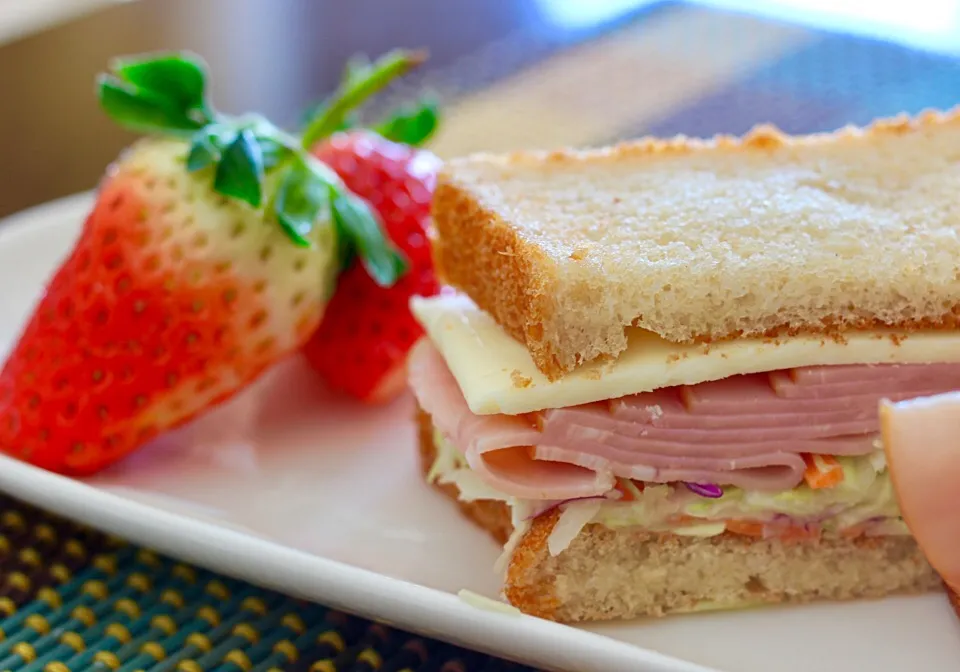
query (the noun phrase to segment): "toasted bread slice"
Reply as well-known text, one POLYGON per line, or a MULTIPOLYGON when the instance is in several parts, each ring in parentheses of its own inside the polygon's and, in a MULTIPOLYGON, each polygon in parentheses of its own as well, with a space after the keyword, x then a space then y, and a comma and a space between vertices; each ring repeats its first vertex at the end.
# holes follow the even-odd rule
POLYGON ((916 117, 880 121, 865 129, 848 128, 829 134, 790 138, 771 127, 758 127, 743 138, 640 140, 604 149, 474 156, 449 162, 439 181, 434 203, 436 261, 445 281, 465 292, 530 351, 539 369, 554 380, 583 362, 618 355, 627 347, 626 327, 637 326, 675 342, 715 341, 743 336, 803 333, 839 334, 846 330, 888 327, 904 330, 958 327, 960 280, 956 261, 960 256, 960 212, 955 191, 960 179, 960 115, 929 112, 916 117))
MULTIPOLYGON (((785 602, 806 602, 824 599, 875 598, 897 593, 917 593, 938 589, 942 584, 910 537, 824 539, 818 542, 785 543, 775 540, 759 540, 728 533, 710 539, 650 533, 638 528, 610 529, 600 525, 588 525, 566 550, 552 558, 546 542, 559 516, 548 514, 535 519, 509 563, 504 591, 509 602, 528 614, 563 622, 594 621, 785 602)), ((459 502, 456 485, 437 485, 467 516, 503 544, 513 530, 508 506, 498 501, 459 502)), ((421 459, 424 473, 430 470, 436 453, 430 416, 419 413, 421 459)))

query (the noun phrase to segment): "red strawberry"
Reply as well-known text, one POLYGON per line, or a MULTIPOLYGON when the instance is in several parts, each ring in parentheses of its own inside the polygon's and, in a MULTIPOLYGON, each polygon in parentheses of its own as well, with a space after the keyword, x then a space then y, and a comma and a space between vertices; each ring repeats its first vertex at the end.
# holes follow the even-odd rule
POLYGON ((159 432, 182 423, 210 405, 233 394, 285 354, 297 349, 318 323, 336 271, 331 226, 314 228, 312 249, 294 246, 278 226, 266 226, 256 210, 238 201, 214 198, 215 194, 182 168, 186 145, 173 141, 142 141, 122 158, 103 185, 74 250, 56 273, 0 375, 0 447, 44 468, 89 474, 124 455, 159 432))
POLYGON ((367 200, 379 215, 387 235, 408 261, 409 271, 391 288, 378 287, 361 266, 354 266, 343 274, 320 327, 304 349, 307 360, 333 388, 368 402, 381 402, 393 398, 405 385, 405 362, 409 350, 423 332, 409 310, 409 300, 413 295, 431 296, 440 290, 434 272, 427 235, 430 218, 430 206, 440 162, 432 153, 387 140, 373 133, 359 131, 339 134, 314 149, 314 155, 335 170, 352 192, 367 200))
POLYGON ((205 72, 198 62, 179 55, 117 63, 114 75, 101 79, 101 103, 111 116, 131 128, 181 136, 191 134, 193 142, 156 138, 139 141, 110 169, 73 251, 55 274, 0 373, 0 450, 49 469, 74 474, 90 474, 116 461, 162 431, 173 428, 240 390, 281 357, 301 347, 318 325, 338 273, 338 250, 356 248, 364 265, 383 286, 396 281, 401 260, 380 233, 373 214, 295 140, 259 118, 232 119, 211 111, 204 97, 205 72))

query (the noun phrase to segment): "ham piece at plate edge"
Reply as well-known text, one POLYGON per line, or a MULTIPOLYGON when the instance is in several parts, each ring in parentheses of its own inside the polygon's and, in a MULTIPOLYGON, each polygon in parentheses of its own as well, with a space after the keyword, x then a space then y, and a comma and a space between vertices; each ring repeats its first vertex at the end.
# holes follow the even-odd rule
POLYGON ((960 493, 960 391, 893 403, 881 403, 880 414, 882 438, 895 491, 905 521, 930 563, 943 579, 949 591, 952 605, 960 617, 960 493))

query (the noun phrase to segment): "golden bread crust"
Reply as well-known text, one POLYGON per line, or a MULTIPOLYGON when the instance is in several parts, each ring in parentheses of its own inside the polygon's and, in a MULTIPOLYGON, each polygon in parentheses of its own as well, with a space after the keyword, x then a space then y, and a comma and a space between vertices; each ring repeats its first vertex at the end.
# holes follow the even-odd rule
POLYGON ((439 277, 466 294, 483 310, 490 314, 507 333, 528 347, 537 365, 546 372, 555 371, 561 366, 548 341, 544 341, 543 324, 549 311, 550 298, 542 268, 547 261, 538 247, 523 240, 518 231, 496 213, 485 209, 468 191, 441 179, 436 188, 432 205, 437 233, 431 241, 434 261, 439 277))
MULTIPOLYGON (((715 342, 746 336, 782 336, 809 333, 838 338, 845 332, 885 327, 903 331, 960 328, 960 305, 946 275, 918 288, 904 306, 921 306, 912 311, 877 299, 877 306, 843 301, 840 293, 869 296, 866 287, 850 287, 852 279, 828 266, 822 274, 839 273, 809 296, 835 296, 836 300, 821 305, 798 289, 781 308, 755 295, 793 281, 786 270, 783 280, 767 270, 757 270, 758 280, 744 271, 746 298, 735 296, 736 287, 717 273, 746 259, 766 258, 772 268, 791 255, 770 244, 763 253, 739 249, 732 258, 722 246, 741 235, 741 227, 691 252, 696 243, 681 238, 686 222, 664 224, 664 243, 645 247, 651 270, 625 279, 622 285, 637 287, 650 277, 650 285, 640 299, 620 288, 603 297, 604 290, 630 261, 632 248, 611 267, 610 254, 591 244, 592 230, 618 227, 625 210, 608 202, 629 201, 628 195, 590 184, 602 171, 653 170, 659 165, 691 159, 694 175, 743 169, 745 180, 762 179, 769 192, 782 197, 778 166, 785 165, 793 172, 785 201, 776 203, 783 231, 791 230, 789 194, 803 191, 824 222, 856 220, 858 206, 876 206, 888 214, 899 206, 880 201, 891 188, 884 181, 897 182, 920 204, 926 184, 915 188, 906 176, 883 173, 856 182, 858 166, 877 163, 869 147, 900 137, 917 138, 915 146, 932 133, 951 133, 943 161, 959 141, 960 112, 953 110, 879 120, 865 128, 846 127, 835 132, 791 137, 768 125, 758 126, 741 138, 719 136, 707 141, 681 137, 665 140, 646 138, 599 149, 480 155, 449 161, 440 178, 434 200, 434 256, 443 281, 465 292, 512 336, 526 345, 539 369, 553 380, 586 361, 617 356, 626 348, 625 328, 634 324, 676 342, 715 342), (584 193, 542 222, 516 214, 548 210, 549 200, 531 192, 583 170, 584 193), (690 296, 709 306, 722 299, 724 313, 699 320, 672 318, 670 305, 691 305, 690 296), (593 298, 599 308, 611 303, 603 318, 589 323, 593 298), (691 288, 682 287, 684 265, 701 263, 701 269, 689 273, 691 288), (502 185, 530 182, 530 190, 516 186, 506 195, 502 185), (829 170, 818 168, 824 156, 833 161, 829 170), (677 266, 677 271, 663 271, 664 259, 677 266), (736 313, 737 301, 742 302, 745 317, 736 313), (747 316, 748 299, 757 310, 747 316)), ((758 217, 758 225, 765 226, 751 190, 738 182, 726 194, 726 202, 742 204, 743 218, 758 217)), ((859 223, 849 225, 850 239, 840 244, 856 247, 856 238, 873 240, 881 233, 859 223)), ((795 244, 812 249, 824 242, 798 236, 795 244)), ((870 263, 862 250, 853 254, 851 266, 870 263)), ((702 222, 702 211, 692 204, 689 221, 702 222)), ((905 260, 902 273, 917 271, 915 261, 905 260)), ((943 233, 957 224, 948 222, 930 231, 943 233)), ((642 227, 636 230, 639 237, 660 235, 642 227)), ((884 276, 880 290, 896 284, 884 276)), ((873 153, 905 151, 885 147, 873 153)), ((812 278, 822 269, 811 265, 812 278)), ((919 204, 909 214, 919 216, 919 204)), ((870 222, 873 212, 861 216, 870 222)), ((637 196, 638 209, 646 207, 637 196)))

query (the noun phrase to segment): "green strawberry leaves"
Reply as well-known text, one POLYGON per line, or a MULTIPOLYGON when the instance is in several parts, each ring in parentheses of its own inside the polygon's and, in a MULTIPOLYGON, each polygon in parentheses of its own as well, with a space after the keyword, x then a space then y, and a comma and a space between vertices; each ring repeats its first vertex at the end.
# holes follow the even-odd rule
POLYGON ((241 200, 256 208, 261 205, 263 198, 263 181, 267 169, 276 166, 282 151, 277 142, 270 138, 260 138, 250 127, 235 128, 225 123, 214 123, 198 131, 192 138, 186 161, 187 171, 196 172, 211 166, 215 167, 213 190, 223 195, 241 200))
POLYGON ((234 139, 224 150, 216 167, 214 189, 221 194, 238 199, 256 208, 261 205, 263 195, 262 191, 265 172, 262 151, 259 143, 252 130, 247 128, 239 131, 234 139))
POLYGON ((429 99, 420 102, 419 105, 402 107, 374 128, 377 133, 392 141, 413 146, 419 146, 425 143, 436 131, 439 121, 438 108, 435 101, 429 99))
POLYGON ((118 59, 112 63, 112 74, 103 74, 97 79, 100 104, 110 116, 128 128, 141 132, 162 132, 185 135, 203 127, 213 119, 205 98, 205 66, 200 59, 190 54, 170 54, 166 55, 118 59))
POLYGON ((324 208, 329 206, 329 196, 331 189, 328 181, 311 166, 309 161, 301 160, 284 176, 277 191, 272 208, 275 217, 291 239, 300 246, 309 246, 308 236, 324 208))
POLYGON ((213 123, 196 132, 191 139, 190 148, 187 159, 187 170, 194 173, 220 161, 222 155, 227 146, 232 143, 236 136, 236 129, 221 123, 213 123))
POLYGON ((173 54, 145 59, 118 59, 112 67, 118 78, 143 90, 152 91, 165 97, 179 110, 185 111, 186 115, 201 123, 207 121, 210 116, 205 97, 206 78, 205 65, 195 56, 184 54, 173 54))
POLYGON ((278 222, 290 238, 302 246, 310 245, 307 238, 322 212, 330 211, 340 245, 339 256, 342 268, 349 266, 354 256, 358 256, 370 276, 381 286, 389 287, 406 272, 407 262, 385 236, 376 215, 365 202, 343 187, 331 170, 311 156, 297 158, 292 168, 284 175, 271 208, 278 222))
POLYGON ((141 90, 129 84, 105 78, 100 83, 100 101, 103 108, 115 119, 120 121, 127 127, 140 132, 151 132, 160 131, 188 133, 202 126, 172 107, 167 100, 149 91, 141 90))
MULTIPOLYGON (((370 277, 380 286, 390 286, 396 281, 391 278, 401 278, 407 269, 407 262, 384 237, 382 228, 373 212, 364 201, 343 191, 339 192, 331 190, 330 196, 331 210, 338 233, 346 239, 352 241, 360 260, 370 277)), ((349 254, 341 257, 343 266, 349 264, 349 254)))
MULTIPOLYGON (((407 262, 385 234, 377 215, 366 203, 347 189, 333 171, 310 155, 309 150, 321 139, 356 124, 355 108, 426 58, 423 52, 395 50, 372 62, 361 56, 349 61, 339 90, 312 110, 301 138, 291 136, 259 116, 232 117, 218 113, 207 101, 207 68, 202 59, 189 53, 149 55, 114 60, 110 72, 97 77, 101 108, 119 124, 134 131, 182 138, 189 143, 184 165, 190 173, 210 173, 213 191, 262 211, 265 219, 277 223, 295 245, 309 247, 313 227, 329 222, 336 230, 341 262, 344 268, 357 256, 373 280, 385 288, 394 284, 407 270, 407 262)), ((384 137, 409 144, 420 144, 430 137, 437 125, 437 107, 428 101, 393 114, 376 128, 384 137)))

